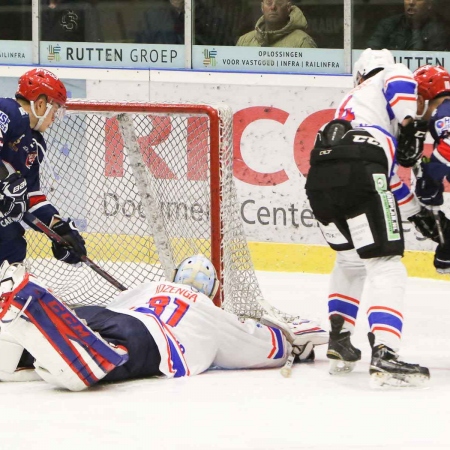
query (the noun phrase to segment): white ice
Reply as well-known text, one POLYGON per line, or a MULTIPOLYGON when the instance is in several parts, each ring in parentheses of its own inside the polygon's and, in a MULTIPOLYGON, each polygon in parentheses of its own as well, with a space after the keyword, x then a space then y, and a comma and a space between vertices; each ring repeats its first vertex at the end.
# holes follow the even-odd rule
MULTIPOLYGON (((404 314, 405 320, 401 357, 408 362, 418 363, 430 367, 431 379, 428 389, 407 388, 375 390, 370 387, 368 372, 369 345, 366 337, 367 325, 363 301, 354 342, 363 352, 363 358, 353 373, 341 377, 329 375, 324 346, 317 348, 316 363, 295 365, 290 379, 283 378, 278 370, 230 371, 211 371, 192 378, 179 380, 151 379, 97 386, 87 391, 72 393, 56 389, 44 382, 14 383, 0 383, 0 449, 79 450, 141 450, 286 449, 404 449, 450 449, 450 381, 450 282, 409 278, 404 314)), ((285 311, 299 313, 308 318, 319 318, 326 327, 326 303, 328 275, 259 272, 258 276, 267 298, 285 311)))

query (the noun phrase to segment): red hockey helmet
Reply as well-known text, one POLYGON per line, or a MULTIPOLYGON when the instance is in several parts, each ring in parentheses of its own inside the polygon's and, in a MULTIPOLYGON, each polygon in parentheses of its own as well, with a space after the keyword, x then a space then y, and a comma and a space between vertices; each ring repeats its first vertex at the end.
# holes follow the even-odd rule
POLYGON ((418 93, 426 100, 432 100, 438 95, 444 92, 448 92, 450 96, 450 75, 444 67, 440 66, 424 65, 414 71, 413 75, 418 84, 418 93))
POLYGON ((36 101, 40 95, 46 95, 49 102, 55 102, 61 106, 65 106, 67 98, 67 92, 65 87, 58 77, 48 70, 39 68, 40 69, 33 69, 27 72, 20 77, 18 87, 17 94, 29 101, 36 101))

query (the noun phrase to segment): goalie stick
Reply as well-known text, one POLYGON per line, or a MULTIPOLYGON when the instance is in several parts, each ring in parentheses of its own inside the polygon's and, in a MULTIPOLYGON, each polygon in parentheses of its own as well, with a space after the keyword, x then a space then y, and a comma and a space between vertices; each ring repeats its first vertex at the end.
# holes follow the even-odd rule
MULTIPOLYGON (((263 298, 258 298, 258 302, 263 309, 269 315, 282 322, 287 324, 287 320, 282 316, 278 310, 263 298)), ((286 378, 288 378, 291 376, 293 364, 296 355, 293 348, 284 365, 280 370, 281 375, 286 378)))
MULTIPOLYGON (((79 257, 81 261, 116 288, 122 292, 128 289, 85 255, 79 255, 66 240, 31 213, 27 211, 24 214, 23 218, 26 223, 32 224, 40 230, 53 241, 58 244, 68 248, 79 257)), ((6 167, 0 159, 0 181, 7 177, 9 173, 6 167)))

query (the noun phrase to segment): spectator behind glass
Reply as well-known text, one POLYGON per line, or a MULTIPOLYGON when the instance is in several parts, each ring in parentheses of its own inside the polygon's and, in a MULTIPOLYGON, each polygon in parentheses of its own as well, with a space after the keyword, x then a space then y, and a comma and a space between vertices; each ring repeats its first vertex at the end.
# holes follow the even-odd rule
POLYGON ((263 15, 257 22, 254 30, 240 37, 236 45, 241 46, 279 47, 292 48, 316 48, 317 46, 313 39, 304 31, 307 29, 307 21, 301 10, 297 6, 293 6, 289 0, 263 0, 261 4, 261 8, 263 15))
POLYGON ((8 0, 0 2, 0 40, 32 40, 32 4, 31 0, 8 0))
POLYGON ((425 51, 444 51, 448 49, 447 34, 444 24, 436 16, 433 6, 433 0, 404 0, 404 13, 383 19, 379 24, 371 37, 367 43, 367 47, 374 49, 406 50, 425 51))
MULTIPOLYGON (((155 5, 151 5, 144 15, 136 37, 136 43, 169 44, 184 44, 184 0, 161 0, 155 5)), ((211 7, 207 6, 205 0, 194 0, 194 12, 195 24, 194 28, 195 44, 200 45, 234 45, 232 36, 224 36, 225 23, 220 5, 214 4, 211 7)))
POLYGON ((103 41, 101 33, 100 23, 97 11, 89 1, 67 0, 42 0, 41 7, 41 40, 46 41, 94 42, 99 42, 103 41))

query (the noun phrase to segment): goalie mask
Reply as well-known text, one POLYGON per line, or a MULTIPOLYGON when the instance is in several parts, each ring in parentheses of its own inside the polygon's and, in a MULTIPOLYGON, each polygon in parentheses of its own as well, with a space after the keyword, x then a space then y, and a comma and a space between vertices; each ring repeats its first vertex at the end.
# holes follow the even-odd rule
POLYGON ((194 288, 198 291, 213 299, 219 287, 219 281, 217 277, 216 271, 211 261, 204 256, 199 254, 185 259, 178 266, 175 271, 173 278, 173 282, 188 285, 194 288))
POLYGON ((385 49, 379 50, 373 50, 370 48, 368 48, 362 52, 358 60, 354 63, 353 75, 354 85, 356 86, 361 83, 361 80, 367 78, 370 73, 376 69, 383 69, 390 65, 395 64, 394 58, 392 54, 389 50, 385 49))

